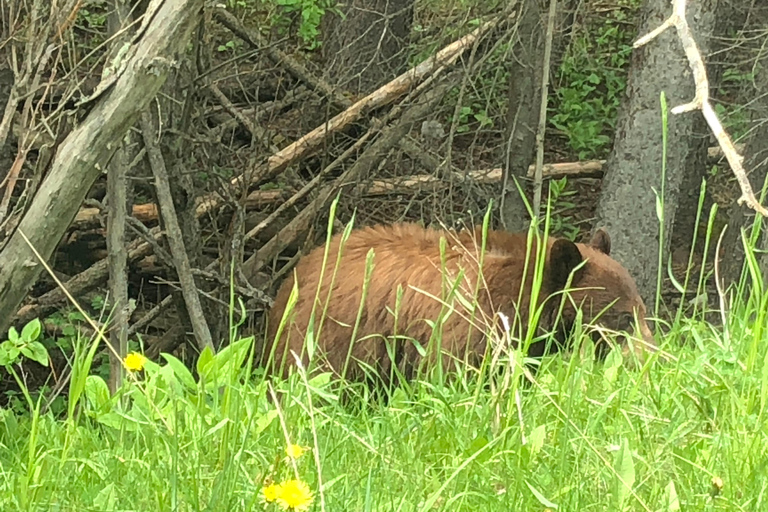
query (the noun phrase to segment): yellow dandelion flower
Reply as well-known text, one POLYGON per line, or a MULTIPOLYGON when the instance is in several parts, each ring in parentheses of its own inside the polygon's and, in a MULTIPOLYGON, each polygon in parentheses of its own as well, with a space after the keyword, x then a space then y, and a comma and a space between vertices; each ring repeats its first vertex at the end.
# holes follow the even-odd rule
POLYGON ((284 510, 291 510, 303 512, 308 511, 313 499, 313 495, 308 485, 304 482, 300 480, 290 480, 280 484, 277 499, 278 505, 284 510))
POLYGON ((144 356, 140 354, 135 352, 131 352, 125 357, 123 362, 126 369, 132 372, 137 372, 143 370, 146 360, 144 356))
POLYGON ((265 502, 270 503, 276 501, 280 493, 280 486, 274 483, 263 487, 261 491, 262 493, 262 497, 265 502))
POLYGON ((300 458, 304 453, 308 449, 297 444, 291 444, 286 447, 286 453, 289 458, 296 459, 300 458))

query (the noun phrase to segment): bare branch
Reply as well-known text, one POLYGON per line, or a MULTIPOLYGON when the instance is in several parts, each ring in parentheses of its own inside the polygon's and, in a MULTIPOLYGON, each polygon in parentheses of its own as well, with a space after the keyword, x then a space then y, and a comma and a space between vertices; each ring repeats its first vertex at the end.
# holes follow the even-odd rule
POLYGON ((746 172, 743 166, 743 158, 737 151, 730 136, 724 129, 709 100, 709 83, 706 72, 706 68, 686 18, 686 0, 672 0, 673 6, 673 14, 658 28, 634 42, 634 47, 638 48, 648 43, 668 28, 674 26, 686 54, 696 87, 695 98, 689 103, 675 107, 671 111, 674 115, 695 110, 700 110, 717 140, 739 184, 741 191, 741 196, 736 202, 740 205, 745 203, 759 214, 768 217, 768 209, 761 205, 754 193, 746 172))
POLYGON ((175 268, 179 278, 182 292, 194 333, 201 351, 206 347, 214 349, 209 328, 205 319, 186 250, 180 226, 176 214, 168 180, 168 175, 160 149, 155 144, 152 135, 154 131, 152 118, 147 110, 141 116, 141 129, 145 145, 155 179, 155 186, 161 213, 167 231, 166 235, 168 240, 175 268))

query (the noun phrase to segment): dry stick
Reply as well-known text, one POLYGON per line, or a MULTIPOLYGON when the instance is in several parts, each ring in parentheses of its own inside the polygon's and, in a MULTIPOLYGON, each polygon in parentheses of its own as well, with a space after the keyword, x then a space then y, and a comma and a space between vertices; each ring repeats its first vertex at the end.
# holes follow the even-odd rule
MULTIPOLYGON (((469 34, 445 47, 436 54, 352 105, 346 110, 316 128, 271 157, 265 162, 251 171, 232 179, 230 183, 235 188, 248 184, 253 184, 271 179, 291 164, 315 151, 329 135, 339 131, 358 119, 366 112, 383 107, 405 94, 437 69, 452 65, 475 40, 481 37, 498 25, 502 17, 498 17, 483 24, 469 34)), ((197 209, 197 216, 204 215, 218 206, 221 201, 218 195, 212 194, 201 201, 197 209)))
POLYGON ((347 150, 318 174, 300 190, 282 204, 266 218, 244 235, 244 240, 248 240, 255 237, 268 227, 286 210, 295 204, 321 183, 322 178, 326 176, 357 150, 374 134, 375 130, 371 129, 361 137, 347 150))
POLYGON ((351 106, 352 102, 325 81, 313 75, 308 69, 284 52, 268 43, 258 32, 250 31, 232 14, 223 7, 216 7, 213 11, 214 18, 233 33, 255 49, 263 50, 273 63, 286 69, 294 78, 306 84, 315 91, 331 100, 336 106, 345 109, 351 106))
MULTIPOLYGON (((128 150, 133 135, 130 130, 123 139, 108 167, 107 186, 108 209, 107 226, 107 244, 109 268, 109 285, 111 300, 115 307, 113 324, 108 338, 112 348, 109 355, 110 365, 109 383, 111 392, 115 393, 122 383, 124 370, 123 359, 128 353, 128 339, 127 328, 131 313, 128 288, 128 273, 127 254, 125 250, 128 189, 129 185, 127 177, 130 162, 128 150)), ((119 31, 124 20, 128 25, 131 20, 125 0, 116 0, 113 6, 114 10, 110 15, 109 23, 112 35, 119 31)), ((122 31, 122 37, 114 39, 107 55, 114 57, 131 33, 122 31)))
MULTIPOLYGON (((418 187, 423 184, 431 185, 440 184, 441 180, 432 174, 418 174, 386 179, 376 180, 360 185, 357 190, 361 195, 372 197, 396 193, 411 193, 418 192, 418 187)), ((542 174, 543 179, 576 178, 598 178, 602 177, 605 160, 587 160, 574 162, 565 162, 543 165, 542 174)), ((286 192, 279 190, 255 190, 246 197, 246 207, 261 207, 286 200, 286 192)), ((502 179, 501 168, 471 170, 467 172, 467 179, 479 183, 492 184, 502 179)), ((86 206, 79 211, 72 226, 82 228, 98 223, 101 211, 98 207, 86 206)), ((157 206, 152 203, 133 205, 132 217, 143 223, 155 222, 158 217, 157 206)), ((708 148, 708 158, 714 160, 722 157, 722 151, 719 146, 708 148)), ((431 156, 426 155, 432 162, 422 162, 422 166, 429 167, 434 171, 437 162, 431 156)), ((532 179, 535 171, 535 163, 528 167, 527 176, 532 179)), ((744 144, 736 144, 737 151, 742 151, 744 144)))
POLYGON ((149 111, 144 111, 140 119, 142 135, 152 170, 155 177, 155 186, 161 214, 165 224, 167 237, 174 263, 194 334, 201 351, 207 347, 213 350, 212 338, 205 318, 203 314, 199 296, 192 273, 181 230, 174 208, 168 176, 162 154, 153 139, 153 122, 149 111))
POLYGON ((220 89, 214 82, 209 87, 223 107, 239 122, 250 132, 252 139, 251 144, 260 143, 272 152, 276 152, 280 150, 270 142, 265 130, 257 126, 242 112, 238 109, 220 89))
MULTIPOLYGON (((276 64, 284 68, 298 80, 308 85, 311 89, 327 98, 338 108, 347 109, 352 105, 352 101, 320 77, 316 76, 289 55, 270 45, 256 32, 250 32, 233 14, 218 6, 214 11, 214 18, 236 35, 255 49, 264 49, 271 60, 276 64)), ((428 170, 434 172, 440 164, 414 142, 404 139, 399 142, 399 146, 410 156, 428 170)))
POLYGON ((648 43, 669 28, 674 26, 686 54, 693 75, 696 91, 694 99, 689 103, 675 107, 671 111, 674 115, 695 110, 700 110, 717 140, 740 186, 742 196, 736 201, 740 205, 745 203, 756 212, 768 218, 768 210, 760 204, 755 196, 746 172, 743 167, 743 158, 737 151, 730 137, 723 127, 709 100, 709 83, 704 62, 701 56, 686 18, 686 0, 673 0, 673 12, 663 24, 648 34, 640 38, 634 43, 634 47, 638 48, 648 43))
POLYGON ((536 139, 537 150, 534 177, 534 183, 533 212, 536 219, 540 218, 541 198, 543 179, 542 180, 544 149, 544 139, 546 127, 546 121, 548 93, 551 55, 557 0, 550 0, 548 20, 543 60, 543 70, 541 90, 539 120, 536 139))

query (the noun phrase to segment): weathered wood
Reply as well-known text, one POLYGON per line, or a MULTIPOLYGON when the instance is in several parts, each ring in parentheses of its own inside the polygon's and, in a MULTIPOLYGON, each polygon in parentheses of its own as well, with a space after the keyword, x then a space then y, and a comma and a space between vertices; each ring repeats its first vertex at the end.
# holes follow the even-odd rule
POLYGON ((146 110, 141 116, 140 125, 145 146, 155 180, 155 188, 160 206, 160 210, 166 230, 166 238, 169 245, 174 266, 178 276, 184 301, 192 328, 199 347, 201 351, 207 348, 214 349, 209 328, 203 312, 194 278, 191 272, 191 266, 177 215, 174 206, 168 174, 160 148, 155 145, 152 139, 156 129, 150 113, 146 110))
POLYGON ((203 0, 166 0, 150 13, 151 18, 140 28, 138 36, 125 58, 111 75, 110 85, 98 89, 92 110, 61 144, 49 171, 17 229, 0 255, 0 331, 4 333, 31 284, 43 269, 24 239, 24 235, 45 260, 50 258, 58 242, 74 218, 88 191, 96 179, 106 167, 123 136, 145 108, 164 82, 177 57, 185 50, 191 32, 201 13, 203 0))

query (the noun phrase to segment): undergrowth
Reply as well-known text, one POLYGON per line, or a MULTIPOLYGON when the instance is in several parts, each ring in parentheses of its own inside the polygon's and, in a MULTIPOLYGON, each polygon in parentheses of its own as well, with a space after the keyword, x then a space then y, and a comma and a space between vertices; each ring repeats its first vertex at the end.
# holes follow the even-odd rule
MULTIPOLYGON (((500 359, 501 376, 493 379, 457 364, 451 379, 431 372, 408 386, 397 387, 387 401, 370 394, 369 388, 300 370, 285 380, 267 378, 250 364, 253 338, 234 337, 220 353, 203 352, 193 370, 166 353, 159 364, 134 353, 125 361, 130 375, 117 393, 111 395, 103 378, 90 372, 99 338, 76 341, 64 413, 41 412, 42 396, 25 395, 28 411, 0 410, 0 509, 25 511, 72 510, 244 511, 257 510, 602 510, 663 511, 692 510, 762 510, 766 505, 768 366, 768 299, 749 236, 744 236, 749 259, 722 326, 708 324, 701 309, 690 317, 679 316, 658 339, 666 360, 655 355, 636 368, 625 366, 617 348, 602 363, 594 360, 592 340, 581 331, 575 334, 576 351, 543 359, 532 384, 521 382, 523 353, 513 349, 500 359)), ((39 324, 34 324, 5 342, 3 365, 24 387, 13 357, 40 357, 39 324), (12 344, 20 351, 7 353, 12 344)))

